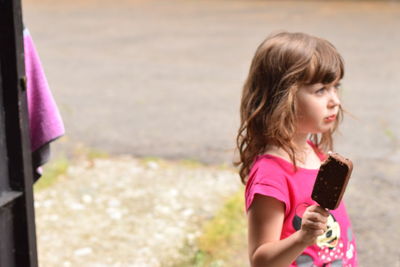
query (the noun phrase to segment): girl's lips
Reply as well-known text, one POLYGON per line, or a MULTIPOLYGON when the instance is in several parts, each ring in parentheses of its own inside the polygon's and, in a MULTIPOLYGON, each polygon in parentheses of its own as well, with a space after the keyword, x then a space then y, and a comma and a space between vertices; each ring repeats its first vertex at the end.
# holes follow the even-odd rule
POLYGON ((330 122, 337 120, 336 119, 336 115, 332 115, 330 116, 325 118, 325 121, 330 122))

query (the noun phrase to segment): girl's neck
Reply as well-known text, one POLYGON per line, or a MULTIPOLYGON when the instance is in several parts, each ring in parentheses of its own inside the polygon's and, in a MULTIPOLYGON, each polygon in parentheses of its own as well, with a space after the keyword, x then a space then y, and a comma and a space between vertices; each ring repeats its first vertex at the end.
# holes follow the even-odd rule
POLYGON ((294 136, 293 141, 296 147, 296 153, 303 153, 310 150, 310 145, 308 144, 309 134, 298 133, 294 136))
POLYGON ((305 167, 313 168, 315 167, 319 167, 320 160, 319 159, 314 149, 308 142, 309 134, 299 134, 301 133, 294 135, 293 141, 295 145, 296 149, 295 148, 296 154, 296 161, 297 159, 299 165, 305 167))
MULTIPOLYGON (((301 134, 299 133, 294 136, 293 140, 294 146, 295 144, 296 164, 300 167, 311 169, 316 169, 320 167, 321 161, 319 157, 314 149, 308 142, 309 134, 301 134)), ((269 147, 265 153, 277 156, 282 158, 290 162, 291 160, 289 154, 281 148, 277 147, 269 147)))

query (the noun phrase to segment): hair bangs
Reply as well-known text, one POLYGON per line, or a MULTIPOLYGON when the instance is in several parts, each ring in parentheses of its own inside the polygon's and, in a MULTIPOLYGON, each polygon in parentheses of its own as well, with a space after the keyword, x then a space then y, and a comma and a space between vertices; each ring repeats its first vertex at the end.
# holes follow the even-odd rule
POLYGON ((304 73, 303 80, 304 84, 317 84, 315 83, 329 84, 335 81, 343 78, 344 74, 344 64, 343 59, 337 51, 335 47, 327 41, 322 39, 318 39, 315 49, 309 64, 304 73))

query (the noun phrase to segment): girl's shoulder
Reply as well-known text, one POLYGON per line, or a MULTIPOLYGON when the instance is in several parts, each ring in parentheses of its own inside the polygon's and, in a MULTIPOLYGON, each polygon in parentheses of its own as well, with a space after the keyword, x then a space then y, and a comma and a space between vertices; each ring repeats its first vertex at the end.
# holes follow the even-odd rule
POLYGON ((283 177, 286 173, 290 173, 292 171, 289 165, 290 165, 286 160, 275 154, 263 154, 258 156, 257 156, 249 173, 249 177, 259 177, 259 179, 266 177, 283 177))
POLYGON ((255 163, 255 165, 260 165, 265 167, 266 166, 272 168, 277 171, 281 170, 284 171, 286 170, 285 165, 284 163, 288 163, 291 161, 290 158, 286 152, 281 149, 275 147, 271 147, 266 150, 260 155, 256 158, 255 163))

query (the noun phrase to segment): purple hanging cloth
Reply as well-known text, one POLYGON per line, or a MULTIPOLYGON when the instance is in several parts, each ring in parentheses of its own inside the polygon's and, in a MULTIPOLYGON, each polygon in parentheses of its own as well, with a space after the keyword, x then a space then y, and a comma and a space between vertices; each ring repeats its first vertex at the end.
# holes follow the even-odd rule
POLYGON ((30 135, 32 154, 32 159, 35 182, 41 175, 41 171, 40 166, 44 165, 49 160, 50 152, 50 143, 63 135, 65 131, 62 119, 51 92, 46 78, 37 52, 29 31, 25 28, 23 33, 24 38, 25 71, 27 79, 27 96, 29 119, 30 135))

